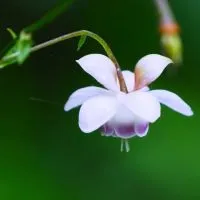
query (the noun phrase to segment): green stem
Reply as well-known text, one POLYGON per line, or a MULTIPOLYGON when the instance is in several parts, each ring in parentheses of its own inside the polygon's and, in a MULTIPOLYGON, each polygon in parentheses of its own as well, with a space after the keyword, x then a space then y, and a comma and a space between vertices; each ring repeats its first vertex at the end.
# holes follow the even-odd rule
MULTIPOLYGON (((58 43, 71 38, 83 36, 87 36, 92 38, 98 42, 104 49, 108 56, 113 62, 114 63, 116 68, 117 74, 119 80, 120 88, 121 91, 126 93, 128 92, 120 67, 113 53, 107 43, 101 37, 94 33, 86 30, 81 30, 79 31, 73 32, 56 38, 40 44, 35 46, 31 48, 31 53, 47 47, 58 43)), ((0 62, 5 62, 11 60, 15 58, 19 55, 19 52, 16 52, 12 54, 3 58, 0 62)))

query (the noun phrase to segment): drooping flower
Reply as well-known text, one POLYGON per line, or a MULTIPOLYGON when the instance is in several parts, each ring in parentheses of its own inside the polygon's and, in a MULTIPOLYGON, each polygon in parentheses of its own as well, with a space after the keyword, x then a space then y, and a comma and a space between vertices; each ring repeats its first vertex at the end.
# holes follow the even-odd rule
POLYGON ((184 115, 189 116, 194 115, 191 109, 178 95, 166 90, 150 90, 147 86, 160 76, 163 71, 172 61, 171 59, 157 54, 152 54, 145 56, 138 61, 135 68, 135 74, 127 70, 122 72, 128 91, 128 93, 121 92, 115 66, 113 62, 106 56, 99 54, 89 54, 76 61, 81 66, 83 70, 92 76, 106 88, 103 88, 92 86, 82 88, 75 91, 69 98, 64 107, 65 111, 68 111, 76 107, 81 106, 79 114, 79 128, 85 133, 90 133, 98 129, 105 136, 111 136, 120 138, 124 141, 135 136, 142 137, 146 135, 149 129, 149 124, 155 122, 160 116, 160 103, 161 103, 178 112, 184 115))

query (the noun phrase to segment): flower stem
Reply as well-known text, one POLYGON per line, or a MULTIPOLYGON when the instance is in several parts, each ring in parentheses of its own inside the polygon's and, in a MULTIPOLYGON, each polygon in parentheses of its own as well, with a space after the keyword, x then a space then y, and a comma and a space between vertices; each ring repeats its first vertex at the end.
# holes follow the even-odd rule
MULTIPOLYGON (((123 92, 127 93, 128 92, 127 89, 120 67, 112 51, 104 39, 103 39, 98 35, 92 32, 85 30, 79 30, 81 31, 77 31, 67 34, 66 34, 50 40, 46 42, 42 43, 31 48, 30 52, 32 53, 47 47, 58 43, 75 37, 86 36, 90 37, 97 41, 104 49, 107 54, 108 57, 112 60, 115 65, 120 86, 120 90, 123 92)), ((16 52, 3 58, 0 62, 0 63, 3 62, 11 60, 18 56, 20 52, 16 52)))

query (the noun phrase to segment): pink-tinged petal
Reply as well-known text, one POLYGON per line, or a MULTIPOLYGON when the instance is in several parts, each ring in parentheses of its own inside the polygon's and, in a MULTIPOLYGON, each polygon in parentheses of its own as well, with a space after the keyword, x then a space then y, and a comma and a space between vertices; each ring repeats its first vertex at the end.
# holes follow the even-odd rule
POLYGON ((115 91, 119 91, 119 87, 117 85, 117 78, 116 69, 114 63, 107 57, 103 55, 99 54, 90 54, 83 57, 76 61, 82 68, 83 70, 92 76, 100 83, 108 89, 115 91))
POLYGON ((186 103, 177 95, 176 94, 169 91, 163 90, 153 90, 149 92, 156 97, 160 103, 161 103, 178 112, 184 115, 188 116, 192 116, 193 114, 193 112, 189 105, 186 103))
POLYGON ((130 138, 136 135, 134 131, 134 121, 135 117, 133 113, 126 107, 122 104, 119 104, 117 108, 117 111, 115 115, 111 118, 107 124, 114 129, 115 133, 114 136, 116 136, 125 139, 130 138))
POLYGON ((64 107, 64 110, 67 111, 68 111, 78 106, 79 106, 84 103, 88 99, 98 95, 111 95, 111 91, 110 93, 108 90, 101 88, 92 86, 88 86, 90 87, 87 87, 79 89, 72 93, 72 94, 67 101, 64 107))
POLYGON ((108 121, 114 116, 117 110, 118 103, 116 98, 112 96, 106 96, 98 95, 100 96, 96 96, 84 102, 80 109, 79 116, 79 126, 82 131, 86 133, 89 133, 99 128, 108 121))
POLYGON ((123 70, 125 71, 122 71, 123 76, 128 90, 128 92, 132 92, 134 90, 135 86, 135 74, 132 72, 127 70, 123 70))
POLYGON ((142 120, 135 122, 134 124, 136 135, 140 137, 143 137, 147 135, 149 128, 149 123, 144 121, 140 121, 142 120))
POLYGON ((145 56, 139 60, 137 64, 136 63, 135 72, 136 83, 135 88, 138 89, 139 89, 149 84, 159 77, 165 68, 171 63, 172 63, 172 60, 166 57, 156 54, 150 54, 146 56, 145 56))
POLYGON ((128 139, 133 137, 136 136, 135 130, 134 129, 134 125, 133 123, 125 124, 112 124, 108 122, 108 123, 105 124, 99 129, 103 136, 105 136, 109 137, 109 136, 122 138, 123 139, 128 139))
POLYGON ((148 131, 148 129, 149 123, 143 120, 132 113, 132 111, 131 111, 123 105, 119 103, 116 114, 106 123, 104 125, 100 127, 100 130, 104 136, 108 136, 117 137, 124 139, 128 139, 133 137, 137 135, 140 137, 142 137, 146 135, 148 131))
POLYGON ((104 125, 100 127, 99 131, 101 132, 103 136, 107 136, 107 137, 111 136, 116 137, 115 134, 115 132, 113 126, 112 126, 108 123, 104 124, 104 125))
POLYGON ((131 124, 119 124, 119 125, 115 127, 115 133, 117 137, 124 139, 128 139, 133 137, 136 136, 135 129, 134 130, 134 125, 133 123, 131 124))
POLYGON ((118 95, 118 100, 130 110, 134 113, 133 114, 139 117, 143 120, 149 122, 155 122, 160 116, 160 104, 156 98, 154 96, 147 92, 143 92, 137 91, 135 92, 134 92, 126 94, 122 94, 118 95))

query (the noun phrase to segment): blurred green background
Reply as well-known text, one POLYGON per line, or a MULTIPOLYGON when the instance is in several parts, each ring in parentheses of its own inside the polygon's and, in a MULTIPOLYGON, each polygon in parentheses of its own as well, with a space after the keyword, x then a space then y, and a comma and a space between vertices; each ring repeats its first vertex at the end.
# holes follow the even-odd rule
MULTIPOLYGON (((199 79, 200 67, 200 13, 199 15, 200 1, 196 0, 184 1, 183 0, 170 1, 171 5, 182 28, 182 37, 184 45, 184 64, 174 74, 172 69, 164 73, 151 87, 171 90, 176 93, 189 103, 194 111, 195 115, 189 118, 180 115, 163 106, 161 119, 151 126, 148 136, 141 138, 135 138, 130 141, 131 149, 130 153, 120 153, 120 140, 101 137, 98 132, 88 135, 81 132, 78 127, 78 109, 65 114, 63 107, 70 94, 78 88, 97 84, 94 80, 82 71, 74 60, 90 53, 104 53, 102 49, 96 42, 89 39, 80 52, 76 52, 77 44, 77 39, 73 39, 42 50, 33 54, 22 66, 12 65, 0 71, 0 87, 1 95, 0 102, 1 117, 0 136, 0 200, 39 200, 68 199, 72 200, 133 199, 200 199, 200 133, 199 129, 200 111, 199 79), (59 104, 53 104, 30 100, 31 97, 45 99, 59 104)), ((97 33, 109 43, 123 69, 133 70, 134 66, 138 59, 147 54, 160 52, 159 36, 157 29, 157 15, 152 1, 140 0, 111 1, 80 0, 74 2, 67 11, 53 22, 33 35, 36 44, 66 33, 81 29, 87 29, 97 33)), ((8 26, 18 32, 23 28, 38 19, 47 11, 55 6, 59 1, 53 0, 33 1, 17 0, 1 0, 0 5, 0 45, 1 49, 10 41, 10 35, 5 31, 8 26)))

